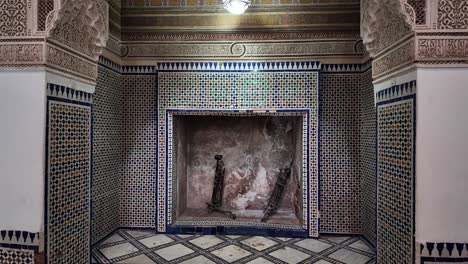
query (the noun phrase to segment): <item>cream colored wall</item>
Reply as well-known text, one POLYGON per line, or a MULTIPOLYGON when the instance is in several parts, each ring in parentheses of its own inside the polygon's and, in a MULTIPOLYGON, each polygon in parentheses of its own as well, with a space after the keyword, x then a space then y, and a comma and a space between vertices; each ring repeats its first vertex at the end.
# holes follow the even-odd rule
POLYGON ((416 241, 421 242, 468 242, 468 103, 468 69, 450 68, 441 69, 437 68, 417 69, 417 93, 416 168, 416 241))
POLYGON ((17 230, 33 232, 41 231, 43 220, 44 197, 45 131, 46 105, 46 73, 42 71, 31 72, 26 70, 21 72, 0 72, 0 230, 17 230))

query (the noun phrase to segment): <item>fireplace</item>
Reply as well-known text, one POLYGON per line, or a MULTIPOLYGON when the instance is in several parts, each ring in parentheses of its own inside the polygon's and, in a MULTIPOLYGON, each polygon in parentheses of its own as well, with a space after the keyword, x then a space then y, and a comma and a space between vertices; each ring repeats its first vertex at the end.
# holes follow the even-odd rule
POLYGON ((283 192, 277 212, 265 221, 265 226, 272 224, 283 224, 300 229, 302 225, 302 184, 301 179, 302 159, 302 120, 300 115, 276 115, 240 114, 232 115, 226 113, 217 115, 174 115, 173 120, 173 136, 175 161, 173 175, 177 180, 176 193, 177 201, 175 225, 190 225, 190 223, 227 221, 237 225, 259 223, 263 217, 277 180, 280 170, 290 169, 291 173, 283 192), (214 155, 222 155, 225 169, 222 209, 236 214, 236 219, 231 219, 225 214, 218 212, 209 212, 207 205, 211 200, 214 182, 216 160, 214 155))
POLYGON ((318 181, 318 72, 321 65, 316 62, 242 63, 220 62, 216 63, 158 63, 157 140, 157 209, 156 222, 158 231, 169 233, 237 234, 289 236, 318 236, 318 181), (234 213, 237 217, 233 219, 220 212, 209 212, 207 205, 210 201, 213 190, 216 164, 215 155, 222 155, 225 167, 222 210, 234 213), (280 172, 286 168, 291 171, 276 212, 265 221, 261 221, 280 172))

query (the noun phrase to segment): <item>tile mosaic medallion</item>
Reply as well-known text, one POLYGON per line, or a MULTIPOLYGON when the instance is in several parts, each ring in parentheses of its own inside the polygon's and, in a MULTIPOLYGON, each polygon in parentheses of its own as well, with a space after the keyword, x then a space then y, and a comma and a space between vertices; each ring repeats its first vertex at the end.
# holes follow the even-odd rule
MULTIPOLYGON (((162 63, 157 66, 158 80, 157 113, 158 123, 157 133, 158 137, 157 188, 157 231, 166 233, 173 223, 176 205, 174 196, 176 185, 176 176, 173 172, 174 165, 173 156, 173 116, 198 114, 209 115, 295 115, 300 114, 304 117, 303 146, 303 156, 302 185, 304 197, 302 204, 304 215, 303 228, 308 236, 318 236, 318 89, 320 62, 270 62, 268 63, 162 63)), ((216 222, 210 221, 210 223, 197 222, 192 224, 199 226, 207 225, 226 226, 229 222, 216 222)), ((285 229, 292 228, 287 225, 274 225, 274 229, 285 229)), ((251 223, 259 227, 269 227, 269 223, 251 223)))
POLYGON ((414 168, 415 142, 415 104, 416 82, 412 81, 383 90, 376 94, 377 108, 377 133, 378 137, 377 156, 378 175, 377 184, 377 256, 378 263, 387 263, 410 264, 414 261, 414 168))
POLYGON ((130 229, 119 229, 97 244, 92 250, 92 263, 127 263, 147 264, 154 263, 160 264, 169 263, 200 264, 225 264, 229 263, 240 264, 265 264, 272 263, 276 264, 309 263, 358 264, 375 263, 374 248, 359 236, 325 236, 317 238, 297 238, 236 236, 212 235, 183 235, 157 234, 155 230, 140 230, 136 232, 130 229))
POLYGON ((70 88, 52 84, 47 85, 47 100, 46 177, 46 206, 45 225, 46 257, 49 264, 71 264, 88 263, 90 251, 90 193, 91 159, 92 111, 92 94, 74 90, 70 88))

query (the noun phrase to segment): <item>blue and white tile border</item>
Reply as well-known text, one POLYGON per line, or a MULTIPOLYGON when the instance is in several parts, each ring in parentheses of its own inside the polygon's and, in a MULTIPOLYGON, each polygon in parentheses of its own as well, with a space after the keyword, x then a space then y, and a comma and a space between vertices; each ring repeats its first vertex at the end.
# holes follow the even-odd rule
POLYGON ((27 250, 32 250, 36 252, 40 251, 41 242, 42 238, 42 233, 33 233, 25 231, 11 230, 0 230, 0 248, 20 249, 27 250))
POLYGON ((468 263, 468 243, 460 243, 438 242, 431 242, 419 243, 418 241, 417 253, 417 264, 421 264, 438 263, 442 262, 447 263, 468 263))

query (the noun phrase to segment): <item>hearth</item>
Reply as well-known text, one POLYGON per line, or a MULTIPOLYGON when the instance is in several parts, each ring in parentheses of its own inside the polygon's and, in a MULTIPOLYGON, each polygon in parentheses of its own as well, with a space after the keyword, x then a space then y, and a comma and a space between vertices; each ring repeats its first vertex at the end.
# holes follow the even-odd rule
MULTIPOLYGON (((157 141, 156 223, 158 232, 172 233, 239 234, 304 237, 318 235, 318 193, 318 79, 320 64, 316 62, 290 62, 246 63, 218 62, 216 63, 158 64, 157 141), (226 173, 223 186, 222 210, 236 213, 235 220, 221 212, 209 212, 207 203, 213 203, 212 198, 216 162, 215 155, 222 155, 226 173), (277 209, 272 198, 273 214, 262 221, 265 209, 281 169, 291 171, 277 209)), ((282 193, 282 188, 278 188, 276 194, 282 193)))
POLYGON ((227 115, 174 115, 173 120, 174 164, 175 170, 173 175, 177 180, 176 193, 177 205, 175 219, 175 224, 196 224, 222 221, 231 224, 241 225, 253 223, 260 224, 281 170, 291 170, 290 176, 287 181, 276 212, 263 223, 264 226, 279 224, 302 228, 302 195, 301 179, 302 157, 302 117, 295 115, 288 116, 256 115, 227 115), (222 202, 222 210, 229 211, 236 215, 235 220, 221 212, 211 212, 207 207, 207 203, 211 202, 215 175, 216 160, 214 155, 222 155, 225 169, 222 202))

